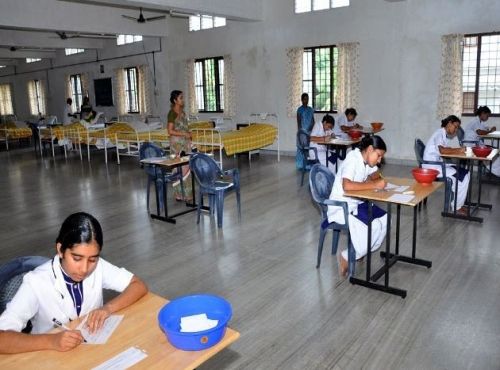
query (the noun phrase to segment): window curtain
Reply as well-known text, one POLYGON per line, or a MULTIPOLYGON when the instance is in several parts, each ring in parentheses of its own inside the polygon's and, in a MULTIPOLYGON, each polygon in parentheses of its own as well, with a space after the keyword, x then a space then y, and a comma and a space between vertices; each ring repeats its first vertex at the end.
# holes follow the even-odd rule
POLYGON ((39 98, 40 106, 40 112, 43 116, 47 114, 47 87, 46 89, 47 84, 46 84, 45 80, 40 80, 39 98))
POLYGON ((223 55, 224 61, 224 112, 223 117, 234 117, 236 112, 236 94, 235 81, 232 64, 232 59, 231 55, 223 55))
POLYGON ((14 114, 13 110, 13 106, 11 89, 11 85, 9 84, 1 84, 0 87, 0 115, 9 115, 14 114))
POLYGON ((437 118, 442 119, 447 116, 452 114, 460 116, 462 112, 463 97, 462 82, 462 64, 463 34, 442 35, 442 44, 441 73, 439 85, 437 111, 437 118))
POLYGON ((32 115, 36 115, 41 114, 42 116, 46 114, 45 83, 41 80, 39 80, 40 84, 39 95, 37 99, 37 96, 35 83, 34 79, 28 82, 28 90, 30 106, 30 111, 32 115), (39 105, 38 107, 38 103, 40 103, 39 105))
POLYGON ((147 65, 142 65, 138 67, 138 79, 139 101, 139 105, 140 113, 144 115, 152 114, 152 97, 154 92, 153 87, 151 81, 151 76, 149 68, 147 65))
POLYGON ((341 43, 337 45, 338 49, 338 66, 337 95, 337 108, 339 112, 343 112, 346 109, 352 107, 358 107, 359 97, 359 43, 355 42, 351 43, 341 43))
POLYGON ((286 50, 287 60, 287 64, 286 71, 288 82, 287 107, 287 117, 296 117, 296 113, 297 109, 300 105, 300 99, 302 92, 302 78, 303 48, 290 48, 286 50))
MULTIPOLYGON (((114 86, 114 98, 117 111, 117 115, 119 116, 127 114, 126 102, 125 95, 125 72, 123 68, 118 68, 114 70, 113 84, 114 86)), ((83 84, 83 79, 82 82, 83 84)))
POLYGON ((195 82, 194 63, 194 59, 188 59, 185 64, 185 72, 187 84, 187 88, 186 88, 188 100, 188 114, 192 116, 197 116, 199 112, 198 112, 196 95, 195 82))
MULTIPOLYGON (((66 96, 66 100, 68 98, 72 98, 73 94, 71 86, 71 83, 70 74, 66 74, 65 77, 66 96)), ((78 107, 78 111, 80 108, 81 107, 78 107)))

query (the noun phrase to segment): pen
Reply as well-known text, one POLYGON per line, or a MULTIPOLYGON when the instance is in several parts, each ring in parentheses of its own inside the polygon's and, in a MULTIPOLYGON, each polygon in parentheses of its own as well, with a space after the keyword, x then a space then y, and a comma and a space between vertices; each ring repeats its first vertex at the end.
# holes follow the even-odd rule
MULTIPOLYGON (((73 330, 71 329, 65 325, 55 318, 52 319, 52 320, 56 326, 57 326, 66 330, 73 330)), ((83 342, 87 343, 87 340, 84 338, 83 342)))

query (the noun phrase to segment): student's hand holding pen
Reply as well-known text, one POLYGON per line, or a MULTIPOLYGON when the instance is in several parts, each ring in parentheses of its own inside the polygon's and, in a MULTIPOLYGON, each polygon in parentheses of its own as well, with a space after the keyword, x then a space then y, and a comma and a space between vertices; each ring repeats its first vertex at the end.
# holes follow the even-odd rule
POLYGON ((71 329, 54 318, 53 320, 54 324, 64 330, 56 334, 52 335, 52 346, 54 350, 61 351, 68 351, 76 347, 85 341, 85 340, 80 331, 71 329))

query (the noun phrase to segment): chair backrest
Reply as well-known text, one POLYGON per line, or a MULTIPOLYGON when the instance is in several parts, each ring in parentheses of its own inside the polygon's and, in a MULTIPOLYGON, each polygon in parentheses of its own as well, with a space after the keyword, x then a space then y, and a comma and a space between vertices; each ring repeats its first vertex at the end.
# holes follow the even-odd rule
MULTIPOLYGON (((158 146, 154 144, 149 142, 146 142, 141 144, 141 146, 139 150, 139 156, 140 160, 156 157, 160 157, 164 156, 164 151, 158 146)), ((149 166, 145 166, 144 168, 147 173, 152 176, 155 176, 155 170, 153 167, 149 166)))
POLYGON ((207 155, 202 153, 196 153, 190 157, 189 165, 191 170, 194 174, 196 179, 200 185, 200 186, 208 188, 214 186, 216 180, 220 178, 223 174, 220 168, 217 164, 214 159, 207 155))
POLYGON ((414 148, 416 158, 420 166, 423 162, 423 160, 425 148, 425 145, 419 138, 415 139, 414 148))
POLYGON ((327 206, 323 202, 328 199, 332 190, 335 179, 335 175, 329 170, 324 166, 320 164, 316 164, 311 167, 309 178, 310 188, 313 199, 320 205, 322 212, 323 219, 326 217, 327 206))
POLYGON ((465 133, 462 127, 460 125, 457 130, 457 138, 461 146, 464 139, 465 133))
POLYGON ((310 141, 310 135, 306 132, 302 130, 299 130, 297 133, 297 146, 300 150, 304 151, 306 147, 309 147, 310 141))
POLYGON ((0 314, 4 311, 7 304, 14 296, 22 283, 24 274, 32 270, 42 264, 49 260, 48 258, 39 256, 27 256, 25 257, 18 257, 1 266, 0 267, 0 314))

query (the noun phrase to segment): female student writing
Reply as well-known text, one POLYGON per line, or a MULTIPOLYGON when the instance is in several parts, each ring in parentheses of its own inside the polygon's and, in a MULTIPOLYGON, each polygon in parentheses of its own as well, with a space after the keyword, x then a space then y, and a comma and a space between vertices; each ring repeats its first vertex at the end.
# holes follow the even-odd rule
MULTIPOLYGON (((325 138, 330 139, 333 132, 332 130, 335 124, 334 118, 327 114, 323 117, 322 122, 318 122, 315 124, 311 133, 311 138, 310 147, 315 147, 317 150, 319 160, 322 165, 327 166, 327 159, 333 164, 337 163, 336 162, 336 155, 332 154, 328 159, 327 154, 328 150, 326 145, 316 144, 319 142, 324 142, 325 138)), ((313 150, 311 150, 309 154, 310 158, 314 158, 313 150)))
MULTIPOLYGON (((362 129, 362 126, 354 122, 356 117, 357 117, 357 113, 356 109, 352 108, 347 108, 344 113, 338 117, 337 122, 334 129, 334 133, 336 137, 345 139, 349 139, 347 132, 351 129, 362 129)), ((337 150, 338 159, 343 160, 346 158, 347 149, 343 147, 337 150)))
MULTIPOLYGON (((441 128, 436 131, 427 142, 423 158, 424 160, 433 161, 442 161, 441 154, 461 154, 465 153, 465 148, 461 147, 455 148, 449 147, 451 139, 455 137, 460 126, 461 122, 459 118, 452 114, 441 121, 441 128)), ((463 207, 465 202, 470 179, 470 175, 467 170, 462 169, 457 173, 456 167, 451 164, 446 164, 446 177, 451 179, 452 183, 452 191, 455 192, 456 181, 458 177, 458 193, 453 195, 457 198, 457 209, 459 213, 467 213, 463 207)), ((423 168, 432 168, 439 171, 439 176, 442 176, 441 170, 441 166, 435 165, 424 164, 423 168)), ((451 202, 450 207, 453 207, 454 202, 451 202)))
MULTIPOLYGON (((473 141, 481 141, 479 135, 486 135, 497 130, 495 126, 490 128, 486 124, 492 111, 486 106, 481 106, 475 111, 476 117, 469 122, 465 130, 464 140, 473 141)), ((491 162, 491 173, 495 175, 500 177, 500 160, 498 156, 491 162)))
MULTIPOLYGON (((344 191, 368 190, 383 189, 386 184, 377 167, 386 152, 386 144, 379 136, 375 135, 369 137, 364 137, 360 143, 359 147, 349 152, 339 169, 329 199, 347 202, 349 213, 349 231, 352 243, 356 253, 356 260, 364 257, 367 253, 367 239, 368 231, 366 222, 367 218, 367 203, 351 197, 344 196, 344 191)), ((386 235, 387 217, 385 211, 373 205, 371 251, 378 249, 386 235)), ((328 221, 345 224, 344 214, 342 208, 337 206, 328 206, 328 221)), ((339 271, 342 276, 347 275, 348 263, 348 257, 347 250, 343 250, 339 257, 339 271)))
POLYGON ((71 350, 82 343, 84 339, 78 330, 68 330, 48 334, 56 322, 64 323, 88 315, 86 322, 91 332, 97 331, 111 314, 130 305, 146 294, 148 289, 142 281, 124 268, 118 268, 100 257, 103 243, 103 234, 99 222, 89 214, 81 212, 70 215, 63 223, 56 241, 56 254, 54 258, 25 275, 22 284, 14 297, 0 317, 0 353, 16 353, 51 349, 61 351, 71 350), (122 293, 103 305, 103 289, 110 289, 122 293), (30 319, 33 325, 32 334, 20 333, 30 319))

